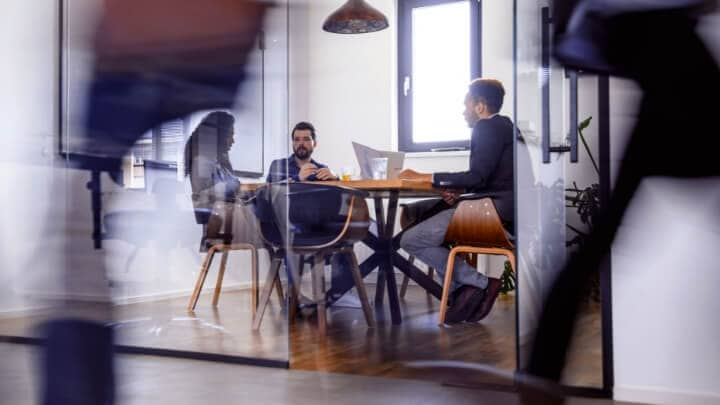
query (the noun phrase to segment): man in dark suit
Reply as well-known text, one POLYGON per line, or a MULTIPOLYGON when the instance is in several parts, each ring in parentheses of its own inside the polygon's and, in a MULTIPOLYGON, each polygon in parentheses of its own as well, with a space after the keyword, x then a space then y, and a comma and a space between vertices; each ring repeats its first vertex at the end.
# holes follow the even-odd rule
POLYGON ((288 180, 297 181, 314 181, 339 180, 337 176, 325 165, 318 162, 311 158, 313 152, 317 144, 316 131, 313 125, 308 122, 300 122, 292 129, 291 136, 293 143, 293 154, 286 158, 274 160, 271 164, 266 182, 270 183, 288 180))
MULTIPOLYGON (((403 249, 444 274, 450 250, 442 244, 459 199, 492 197, 503 223, 510 229, 514 216, 513 185, 513 124, 509 117, 498 115, 503 103, 505 92, 500 81, 480 78, 471 82, 465 100, 464 118, 472 129, 469 170, 464 172, 424 174, 409 170, 402 171, 399 178, 432 181, 435 187, 443 187, 442 200, 420 215, 421 220, 405 231, 400 244, 403 249), (462 193, 472 193, 467 196, 462 193)), ((455 323, 465 321, 476 322, 487 315, 499 291, 501 282, 497 279, 490 279, 463 260, 456 260, 453 276, 452 306, 446 314, 446 323, 455 323)))

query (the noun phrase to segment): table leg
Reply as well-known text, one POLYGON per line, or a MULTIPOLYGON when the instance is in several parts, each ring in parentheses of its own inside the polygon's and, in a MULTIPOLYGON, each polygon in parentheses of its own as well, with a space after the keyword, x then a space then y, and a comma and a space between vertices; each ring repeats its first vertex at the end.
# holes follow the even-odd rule
MULTIPOLYGON (((328 305, 330 305, 351 289, 354 285, 352 277, 343 277, 336 282, 327 293, 328 305)), ((362 264, 360 264, 360 272, 362 277, 364 278, 376 268, 380 265, 380 255, 376 253, 364 260, 362 264)))
MULTIPOLYGON (((376 197, 374 200, 377 234, 378 232, 378 239, 383 250, 385 250, 385 246, 387 237, 386 231, 384 210, 383 199, 376 197)), ((381 264, 378 268, 378 273, 376 285, 375 300, 376 308, 382 307, 385 293, 386 276, 387 266, 381 264)), ((382 261, 385 262, 388 258, 386 254, 383 254, 382 261)))
POLYGON ((402 319, 400 311, 398 290, 395 276, 393 256, 395 251, 393 248, 393 238, 398 201, 398 192, 394 191, 389 194, 387 216, 385 223, 384 242, 386 244, 387 254, 386 263, 384 271, 387 283, 387 289, 392 321, 393 325, 398 325, 402 323, 402 319))

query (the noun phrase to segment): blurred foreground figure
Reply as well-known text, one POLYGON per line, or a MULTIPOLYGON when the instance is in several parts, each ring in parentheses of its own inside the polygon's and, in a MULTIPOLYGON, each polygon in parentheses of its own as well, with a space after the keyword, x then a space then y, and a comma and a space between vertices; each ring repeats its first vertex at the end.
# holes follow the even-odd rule
MULTIPOLYGON (((143 133, 162 122, 205 109, 230 107, 234 104, 238 87, 244 78, 244 64, 260 30, 268 3, 254 0, 214 0, 192 1, 162 0, 105 0, 103 16, 96 32, 95 64, 86 109, 85 133, 72 139, 68 149, 82 158, 69 158, 74 169, 119 170, 121 159, 143 133)), ((110 404, 114 402, 113 335, 107 321, 111 319, 111 302, 107 292, 104 266, 82 266, 82 258, 73 257, 74 251, 69 235, 72 230, 71 224, 65 227, 65 267, 63 276, 66 295, 56 317, 45 325, 47 344, 44 359, 43 404, 110 404), (97 297, 105 295, 105 299, 82 304, 70 298, 78 283, 86 284, 85 289, 97 297)), ((85 196, 70 196, 69 206, 74 207, 73 200, 87 199, 85 196)))
POLYGON ((720 176, 720 163, 717 159, 715 149, 707 146, 717 134, 712 118, 717 114, 717 103, 708 100, 707 96, 720 93, 720 73, 716 62, 696 32, 696 24, 699 17, 710 9, 714 2, 682 0, 583 0, 555 1, 555 56, 566 66, 587 71, 626 77, 636 81, 643 93, 638 119, 629 141, 609 204, 602 208, 602 214, 587 242, 568 262, 558 276, 544 306, 525 376, 520 377, 521 387, 526 382, 523 398, 526 403, 560 403, 559 396, 550 396, 538 381, 543 378, 550 385, 560 379, 583 288, 608 252, 624 214, 642 179, 649 176, 693 177, 720 176))

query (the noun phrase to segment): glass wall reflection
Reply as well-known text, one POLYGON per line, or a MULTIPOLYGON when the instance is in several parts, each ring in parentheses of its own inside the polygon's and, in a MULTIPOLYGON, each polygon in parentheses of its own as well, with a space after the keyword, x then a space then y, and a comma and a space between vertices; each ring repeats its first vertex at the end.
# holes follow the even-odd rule
MULTIPOLYGON (((16 105, 2 104, 4 133, 1 180, 12 193, 3 212, 3 247, 0 292, 0 334, 8 336, 43 336, 37 326, 52 318, 88 319, 113 329, 118 345, 269 360, 298 369, 429 380, 474 385, 491 383, 512 384, 512 373, 523 364, 543 297, 567 254, 568 224, 582 231, 583 222, 575 207, 566 207, 567 188, 575 180, 580 188, 593 184, 592 165, 577 169, 554 157, 550 165, 542 164, 543 79, 556 89, 547 101, 548 115, 562 117, 568 81, 557 66, 544 78, 540 47, 542 5, 518 0, 514 28, 511 2, 483 1, 483 74, 503 81, 507 93, 501 115, 510 116, 523 136, 516 141, 517 209, 516 227, 517 267, 512 273, 504 257, 467 255, 463 260, 504 286, 489 314, 480 321, 439 326, 443 279, 437 268, 399 248, 399 234, 415 218, 406 204, 441 195, 438 187, 369 183, 352 145, 355 141, 378 151, 397 151, 397 27, 358 38, 324 33, 320 24, 333 7, 329 2, 275 2, 243 63, 245 76, 232 105, 217 109, 197 98, 198 107, 145 127, 115 162, 82 158, 88 90, 95 56, 90 52, 99 1, 67 0, 35 10, 19 9, 20 15, 42 21, 43 38, 25 35, 24 52, 13 51, 24 63, 9 67, 18 81, 16 105), (512 28, 517 34, 517 59, 513 61, 512 28)), ((600 356, 598 302, 589 304, 580 350, 573 351, 567 384, 597 387, 601 370, 595 366, 600 356)), ((426 173, 460 171, 468 167, 469 154, 462 152, 440 158, 406 155, 402 166, 426 173)), ((157 105, 168 100, 139 90, 126 99, 129 105, 157 105)), ((555 118, 549 126, 552 141, 562 143, 567 132, 562 118, 555 118)), ((580 78, 583 100, 593 100, 593 77, 580 78)), ((376 1, 393 22, 399 18, 393 1, 376 1)), ((463 128, 464 87, 456 104, 456 123, 463 128)), ((597 105, 581 103, 580 119, 596 115, 597 105)), ((107 114, 120 127, 129 124, 118 115, 107 114)), ((170 82, 177 90, 193 92, 180 83, 170 82)), ((587 129, 591 148, 593 127, 587 129)))
MULTIPOLYGON (((18 126, 3 159, 9 173, 24 173, 30 181, 8 200, 8 225, 19 215, 33 220, 23 222, 17 254, 3 255, 3 278, 8 281, 0 308, 0 334, 7 336, 42 337, 69 324, 46 323, 47 319, 90 323, 113 331, 116 345, 269 360, 283 366, 288 361, 288 339, 285 270, 266 287, 275 252, 284 246, 272 246, 262 239, 253 195, 274 157, 288 155, 287 76, 287 3, 275 3, 262 18, 264 6, 237 10, 239 16, 256 22, 246 33, 248 42, 235 45, 246 55, 229 70, 216 69, 207 77, 163 67, 163 58, 141 60, 140 74, 117 73, 126 67, 110 56, 94 54, 92 46, 102 1, 68 0, 43 6, 42 14, 19 9, 21 18, 43 19, 53 46, 27 46, 37 60, 26 60, 26 65, 11 67, 30 71, 23 77, 36 105, 19 104, 20 117, 35 111, 31 126, 18 126), (262 309, 260 303, 264 291, 274 293, 262 309), (139 134, 128 129, 144 128, 139 134)), ((176 59, 176 65, 211 70, 216 65, 176 59)), ((15 236, 5 234, 6 247, 15 236)), ((17 184, 8 176, 4 184, 17 184)))
MULTIPOLYGON (((551 3, 517 0, 514 20, 516 35, 516 118, 520 136, 516 151, 518 218, 518 246, 520 306, 518 328, 520 370, 526 367, 545 297, 550 291, 556 276, 569 256, 584 241, 599 207, 598 128, 599 118, 598 78, 565 69, 552 58, 551 3), (570 158, 572 131, 578 132, 578 161, 573 163, 570 158)), ((564 385, 597 388, 603 388, 603 365, 600 286, 599 278, 584 291, 585 301, 579 315, 562 380, 564 385)))

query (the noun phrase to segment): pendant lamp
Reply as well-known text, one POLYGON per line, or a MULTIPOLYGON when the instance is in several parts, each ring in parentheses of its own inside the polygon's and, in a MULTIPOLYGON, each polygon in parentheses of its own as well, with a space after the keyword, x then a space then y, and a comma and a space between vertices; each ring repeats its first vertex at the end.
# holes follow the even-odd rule
POLYGON ((342 34, 353 34, 368 33, 383 30, 389 26, 387 18, 379 11, 368 4, 363 0, 348 0, 345 4, 330 15, 323 24, 323 30, 328 32, 342 34))

